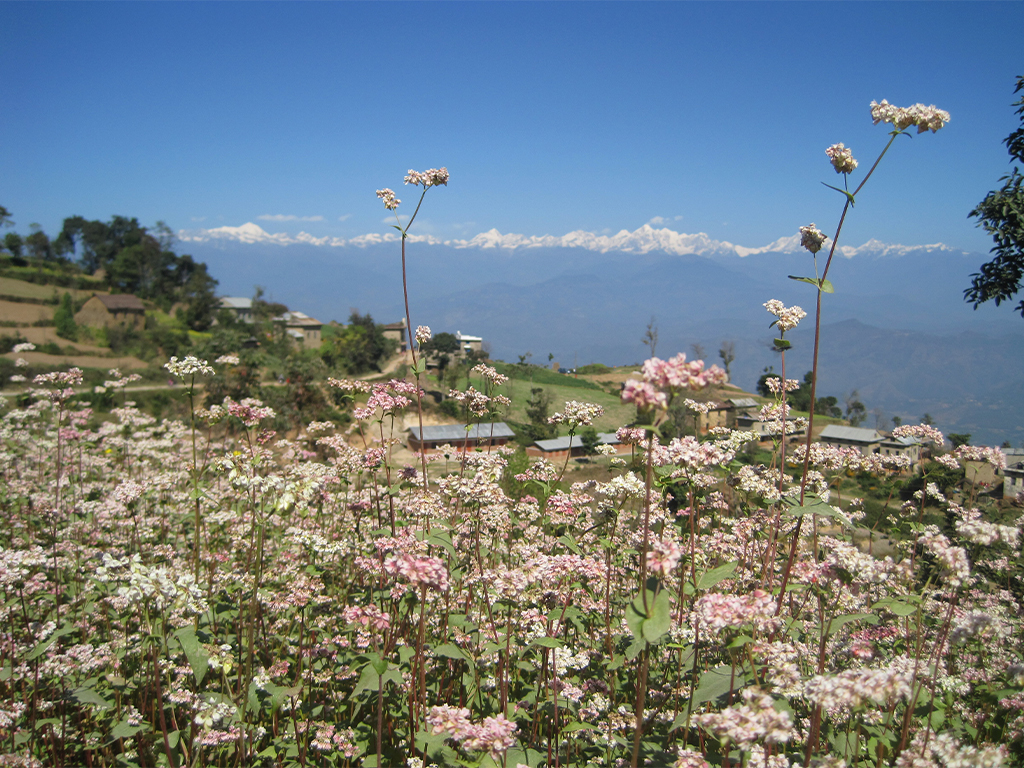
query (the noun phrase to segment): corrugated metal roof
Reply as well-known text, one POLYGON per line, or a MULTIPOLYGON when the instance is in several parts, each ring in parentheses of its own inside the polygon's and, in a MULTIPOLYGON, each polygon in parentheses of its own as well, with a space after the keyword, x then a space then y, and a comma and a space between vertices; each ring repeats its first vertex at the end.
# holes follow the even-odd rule
POLYGON ((737 408, 759 407, 759 403, 753 398, 729 398, 729 401, 737 408))
POLYGON ((101 301, 108 311, 145 311, 145 307, 142 301, 136 296, 129 294, 99 295, 95 296, 101 301))
MULTIPOLYGON (((408 428, 411 435, 421 442, 434 441, 446 441, 456 445, 458 441, 467 439, 466 425, 462 424, 436 425, 423 427, 423 439, 420 441, 420 430, 418 426, 408 428)), ((470 439, 479 440, 486 440, 492 438, 512 438, 516 435, 505 422, 474 424, 469 432, 470 439)))
POLYGON ((822 440, 829 438, 854 442, 868 443, 881 442, 883 439, 882 435, 876 430, 856 427, 843 426, 832 424, 828 424, 819 435, 822 440))
POLYGON ((219 301, 220 307, 243 310, 251 310, 252 306, 252 298, 236 297, 220 297, 219 301))
MULTIPOLYGON (((534 445, 547 452, 551 452, 568 450, 572 447, 577 447, 583 444, 578 434, 571 438, 566 436, 545 440, 535 441, 534 445)), ((599 444, 616 445, 620 442, 617 438, 615 433, 598 433, 599 444)))

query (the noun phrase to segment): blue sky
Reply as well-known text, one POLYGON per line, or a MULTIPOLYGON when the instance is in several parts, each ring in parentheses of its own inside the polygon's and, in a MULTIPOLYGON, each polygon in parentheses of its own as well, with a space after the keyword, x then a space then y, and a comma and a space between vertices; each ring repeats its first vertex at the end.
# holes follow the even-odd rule
POLYGON ((284 3, 0 3, 0 7, 0 147, 0 202, 12 211, 20 233, 35 221, 55 235, 64 216, 135 216, 146 225, 163 219, 175 230, 259 223, 268 231, 345 237, 389 231, 375 189, 392 186, 410 206, 412 189, 399 190, 405 170, 447 165, 453 177, 449 188, 432 191, 413 232, 460 239, 492 228, 529 235, 632 230, 659 216, 670 228, 749 246, 761 246, 813 221, 828 232, 835 226, 842 199, 819 182, 837 182, 822 150, 844 141, 866 169, 886 140, 885 129, 870 122, 869 101, 936 104, 953 115, 946 130, 900 141, 862 194, 843 241, 856 246, 870 238, 912 244, 939 242, 984 254, 992 244, 966 215, 1010 167, 1002 140, 1019 124, 1011 106, 1016 77, 1024 72, 1024 3, 284 3))

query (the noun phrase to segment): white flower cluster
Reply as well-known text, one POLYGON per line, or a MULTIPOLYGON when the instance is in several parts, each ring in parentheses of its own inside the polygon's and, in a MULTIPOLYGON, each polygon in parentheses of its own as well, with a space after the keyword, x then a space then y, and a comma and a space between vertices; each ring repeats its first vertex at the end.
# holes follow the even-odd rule
POLYGON ((36 346, 30 342, 25 342, 14 345, 11 351, 16 354, 35 350, 36 346))
POLYGON ((172 375, 183 379, 189 377, 196 375, 203 375, 210 376, 215 375, 215 371, 206 361, 190 355, 181 360, 174 356, 164 366, 172 375))
POLYGON ((432 338, 432 333, 429 326, 418 326, 415 332, 415 339, 418 345, 422 346, 432 338))
POLYGON ((395 197, 395 192, 388 188, 376 191, 377 197, 383 201, 386 209, 389 210, 396 210, 401 201, 395 197))
POLYGON ((725 709, 720 712, 698 715, 695 719, 702 728, 711 732, 722 741, 735 745, 746 752, 755 742, 762 741, 771 744, 788 742, 795 734, 789 713, 777 711, 774 707, 774 701, 770 695, 755 686, 742 690, 743 703, 725 709))
POLYGON ((857 168, 858 162, 853 158, 851 149, 845 147, 843 143, 839 143, 828 147, 825 151, 832 165, 837 173, 850 173, 857 168))
POLYGON ((813 254, 815 254, 820 251, 827 238, 821 231, 817 229, 813 222, 808 226, 804 226, 800 227, 801 245, 813 254))
POLYGON ((426 189, 432 186, 447 185, 449 180, 449 173, 444 166, 440 169, 430 169, 421 173, 410 169, 404 179, 404 183, 417 186, 421 185, 426 189))
POLYGON ((549 417, 548 424, 567 424, 572 428, 591 425, 593 421, 604 413, 603 407, 599 405, 577 401, 567 401, 563 410, 549 417))
POLYGON ((215 361, 217 364, 228 365, 234 365, 236 366, 240 364, 240 359, 238 355, 234 354, 226 354, 218 357, 215 361))
POLYGON ((945 125, 950 119, 950 114, 931 105, 927 106, 921 103, 908 107, 903 108, 892 105, 883 99, 881 103, 872 101, 870 105, 873 122, 876 126, 879 122, 892 123, 897 130, 902 130, 917 125, 919 134, 929 129, 934 133, 945 125))
POLYGON ((780 300, 772 299, 762 305, 770 312, 778 318, 774 323, 779 328, 780 332, 784 333, 796 327, 799 323, 807 314, 800 306, 785 307, 780 300))

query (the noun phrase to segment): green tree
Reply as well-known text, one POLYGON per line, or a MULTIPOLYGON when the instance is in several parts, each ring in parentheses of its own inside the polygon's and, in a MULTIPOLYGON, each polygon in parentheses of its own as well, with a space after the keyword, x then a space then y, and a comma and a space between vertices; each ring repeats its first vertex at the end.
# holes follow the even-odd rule
POLYGON ((395 348, 395 341, 385 337, 383 326, 377 325, 369 314, 361 315, 357 310, 353 310, 348 325, 335 334, 322 345, 320 353, 324 361, 329 367, 340 369, 350 374, 357 374, 380 369, 381 364, 392 354, 395 348))
POLYGON ((946 436, 952 444, 953 450, 963 445, 969 445, 972 436, 968 433, 950 433, 946 436))
POLYGON ((719 357, 722 359, 727 379, 730 379, 731 375, 730 368, 731 364, 735 359, 735 344, 731 341, 723 341, 719 351, 719 357))
POLYGON ((15 257, 21 257, 24 243, 23 238, 18 234, 14 232, 8 232, 4 238, 4 248, 8 251, 15 257))
POLYGON ((591 456, 597 453, 597 447, 601 442, 595 427, 585 427, 578 435, 584 456, 591 456))
POLYGON ((45 260, 51 260, 54 256, 54 250, 50 239, 38 224, 33 223, 30 226, 32 233, 25 238, 24 242, 31 256, 45 260))
MULTIPOLYGON (((1014 166, 1010 174, 1001 177, 1002 187, 989 193, 968 215, 979 219, 978 225, 994 238, 995 246, 990 250, 996 257, 981 266, 980 272, 973 274, 971 287, 964 291, 965 302, 972 303, 975 309, 982 303, 993 299, 996 305, 1015 296, 1021 288, 1024 269, 1024 177, 1018 167, 1014 166)), ((1021 116, 1021 126, 1004 140, 1012 159, 1024 163, 1024 95, 1013 104, 1019 108, 1015 112, 1021 116)), ((1024 92, 1024 76, 1019 76, 1014 93, 1024 92)), ((1015 308, 1024 318, 1024 300, 1015 308)))
POLYGON ((858 426, 865 421, 867 414, 866 407, 860 400, 857 390, 853 390, 847 397, 845 401, 846 407, 846 419, 850 422, 851 426, 858 426))
POLYGON ((54 321, 56 334, 60 337, 74 341, 77 337, 78 330, 77 325, 74 319, 74 310, 72 298, 69 292, 65 292, 63 296, 60 304, 54 313, 54 321))
POLYGON ((4 206, 0 205, 0 227, 9 227, 13 226, 13 222, 11 218, 11 214, 9 210, 4 206))

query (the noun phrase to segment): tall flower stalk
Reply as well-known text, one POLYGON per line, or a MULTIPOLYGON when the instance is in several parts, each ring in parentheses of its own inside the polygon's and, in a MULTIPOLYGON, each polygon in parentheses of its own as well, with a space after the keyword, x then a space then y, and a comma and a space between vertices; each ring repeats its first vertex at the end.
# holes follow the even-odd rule
MULTIPOLYGON (((393 190, 386 188, 376 192, 378 198, 382 200, 386 209, 393 212, 397 223, 393 227, 401 234, 401 254, 403 293, 405 310, 406 332, 410 333, 413 327, 410 318, 406 263, 406 241, 409 231, 419 211, 428 189, 441 185, 448 186, 449 174, 446 167, 440 169, 430 169, 421 173, 410 169, 404 179, 405 185, 422 186, 422 192, 414 212, 404 227, 397 213, 397 209, 402 200, 397 199, 393 190)), ((420 375, 425 372, 425 360, 417 360, 416 349, 413 339, 409 338, 408 342, 413 364, 413 373, 418 384, 420 375)), ((417 385, 417 408, 419 429, 421 437, 423 433, 422 394, 417 385)), ((426 453, 421 451, 423 488, 426 492, 428 483, 426 453)))

